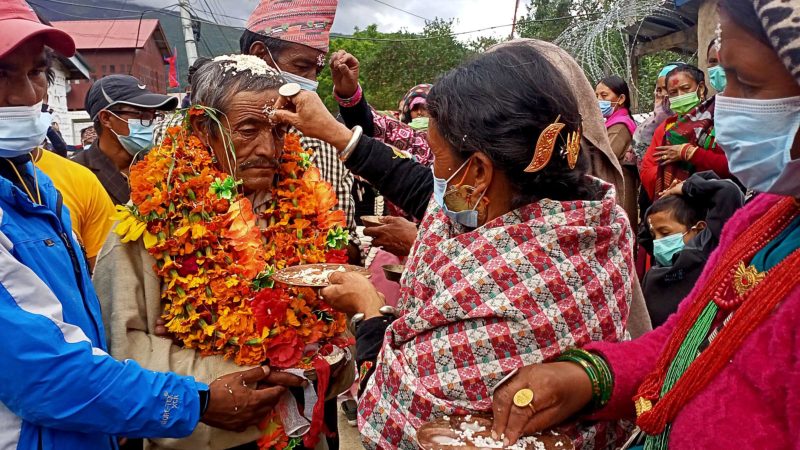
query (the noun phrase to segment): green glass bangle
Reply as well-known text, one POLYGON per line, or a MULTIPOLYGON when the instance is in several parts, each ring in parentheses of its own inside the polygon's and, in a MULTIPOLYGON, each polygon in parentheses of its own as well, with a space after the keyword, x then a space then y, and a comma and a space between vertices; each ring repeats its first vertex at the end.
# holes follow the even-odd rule
POLYGON ((584 368, 593 384, 593 397, 592 401, 593 409, 600 409, 607 404, 610 399, 613 392, 613 378, 607 363, 601 356, 582 349, 573 348, 566 351, 557 359, 561 361, 568 361, 576 363, 580 365, 584 368))

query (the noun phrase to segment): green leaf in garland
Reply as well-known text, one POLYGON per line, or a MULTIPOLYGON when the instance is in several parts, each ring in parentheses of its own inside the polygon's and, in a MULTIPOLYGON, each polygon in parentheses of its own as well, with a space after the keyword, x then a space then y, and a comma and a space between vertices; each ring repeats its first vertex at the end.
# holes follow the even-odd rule
POLYGON ((311 157, 311 155, 307 153, 301 153, 300 158, 301 156, 301 159, 298 164, 300 168, 305 169, 309 168, 312 164, 311 157))
POLYGON ((236 190, 238 186, 242 184, 242 181, 236 181, 230 176, 223 180, 217 178, 212 182, 211 187, 212 191, 216 194, 218 198, 230 200, 236 195, 236 190))
POLYGON ((349 241, 349 233, 340 226, 337 226, 336 228, 329 230, 326 239, 327 245, 328 247, 336 250, 340 250, 344 248, 348 245, 349 241))
POLYGON ((260 273, 253 279, 252 284, 252 290, 259 291, 268 288, 270 289, 274 287, 274 281, 272 278, 275 272, 275 268, 272 266, 268 266, 265 270, 260 273))

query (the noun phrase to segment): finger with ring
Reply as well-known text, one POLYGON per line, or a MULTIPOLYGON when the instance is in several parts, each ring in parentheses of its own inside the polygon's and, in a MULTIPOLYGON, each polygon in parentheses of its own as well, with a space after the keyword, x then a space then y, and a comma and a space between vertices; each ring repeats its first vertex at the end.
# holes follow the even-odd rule
POLYGON ((301 90, 301 86, 297 83, 286 83, 279 88, 279 94, 284 97, 290 98, 296 96, 301 90))
POLYGON ((524 388, 519 390, 514 394, 513 401, 514 405, 518 407, 523 408, 530 406, 534 413, 536 412, 534 405, 534 391, 528 388, 524 388))

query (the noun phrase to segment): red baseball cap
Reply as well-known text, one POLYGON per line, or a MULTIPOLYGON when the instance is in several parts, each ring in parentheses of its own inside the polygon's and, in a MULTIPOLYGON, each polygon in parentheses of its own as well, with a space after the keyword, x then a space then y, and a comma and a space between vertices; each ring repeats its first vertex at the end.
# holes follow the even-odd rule
POLYGON ((34 37, 42 37, 46 45, 64 56, 73 56, 75 52, 75 44, 72 38, 66 33, 48 25, 42 24, 33 10, 24 0, 0 0, 0 58, 5 56, 27 40, 34 37))

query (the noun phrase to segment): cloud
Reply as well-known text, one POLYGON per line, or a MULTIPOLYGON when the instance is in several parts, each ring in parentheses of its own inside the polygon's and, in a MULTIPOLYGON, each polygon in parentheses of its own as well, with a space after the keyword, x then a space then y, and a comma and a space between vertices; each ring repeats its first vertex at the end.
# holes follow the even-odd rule
MULTIPOLYGON (((457 20, 454 26, 454 32, 462 32, 502 25, 507 25, 511 23, 514 10, 514 0, 380 0, 386 3, 428 19, 440 18, 457 20)), ((374 0, 340 0, 333 31, 342 34, 351 34, 355 28, 363 29, 372 24, 377 24, 379 30, 387 32, 403 30, 417 32, 422 30, 425 21, 419 18, 392 8, 374 0)), ((218 20, 230 25, 243 26, 246 19, 258 4, 258 0, 189 0, 195 10, 207 10, 209 5, 217 15, 222 9, 227 17, 217 16, 218 20)), ((466 35, 462 39, 476 38, 481 35, 507 36, 510 31, 510 26, 499 29, 466 35)), ((135 3, 157 6, 165 6, 173 0, 136 0, 135 3)), ((526 1, 520 0, 520 15, 524 13, 526 1)))

